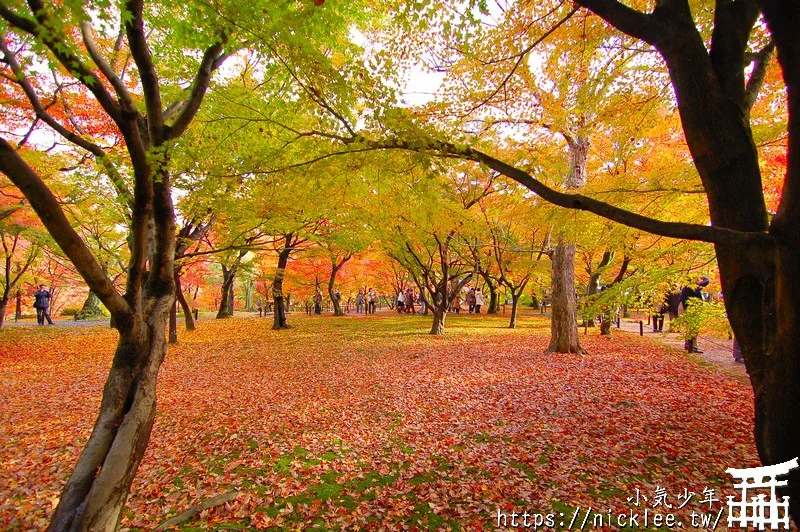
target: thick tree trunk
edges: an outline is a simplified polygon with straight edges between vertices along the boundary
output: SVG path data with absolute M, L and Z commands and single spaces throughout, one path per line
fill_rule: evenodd
M 194 331 L 196 327 L 194 317 L 191 309 L 182 290 L 180 278 L 180 272 L 176 270 L 175 278 L 176 292 L 176 298 L 180 305 L 183 313 L 185 324 L 185 329 L 188 331 Z
M 166 354 L 166 328 L 169 310 L 175 299 L 169 294 L 147 301 L 143 306 L 153 308 L 147 316 L 134 316 L 134 323 L 127 332 L 121 334 L 108 378 L 105 385 L 99 414 L 92 433 L 63 492 L 48 529 L 54 531 L 117 530 L 131 483 L 135 475 L 149 440 L 156 409 L 156 385 L 158 372 Z
M 552 271 L 551 275 L 552 297 L 551 340 L 547 351 L 563 353 L 584 353 L 579 341 L 576 315 L 577 311 L 575 299 L 574 272 L 575 244 L 565 243 L 560 236 L 558 244 L 552 254 Z M 589 149 L 589 139 L 581 134 L 575 134 L 564 132 L 563 135 L 570 149 L 570 170 L 565 182 L 566 188 L 572 190 L 583 187 L 587 181 L 587 164 Z
M 551 280 L 552 300 L 551 339 L 548 348 L 548 352 L 569 353 L 583 353 L 579 340 L 576 314 L 574 284 L 574 264 L 575 248 L 574 244 L 559 241 L 552 254 L 552 269 Z
M 15 298 L 16 302 L 15 309 L 15 322 L 22 318 L 22 298 L 21 291 L 18 289 L 16 292 L 16 296 Z
M 445 308 L 441 308 L 437 306 L 432 309 L 433 319 L 432 326 L 429 334 L 434 335 L 443 335 L 445 328 L 445 320 L 447 312 Z
M 515 329 L 517 325 L 517 321 L 518 307 L 519 300 L 522 294 L 522 290 L 517 294 L 512 293 L 512 302 L 511 315 L 510 319 L 509 328 Z
M 273 330 L 277 330 L 291 328 L 287 322 L 286 315 L 285 302 L 283 292 L 283 281 L 288 260 L 292 249 L 287 246 L 279 253 L 277 269 L 272 287 L 274 306 L 274 317 Z M 287 239 L 287 243 L 291 240 Z
M 84 303 L 80 311 L 75 315 L 74 320 L 80 320 L 93 319 L 102 316 L 103 314 L 101 307 L 101 302 L 97 295 L 92 291 L 90 290 Z
M 232 295 L 235 276 L 237 268 L 233 266 L 230 270 L 224 265 L 222 265 L 223 281 L 220 291 L 220 303 L 216 319 L 232 317 L 233 313 Z
M 0 327 L 1 329 L 4 323 L 8 300 L 5 298 L 1 300 L 0 301 Z

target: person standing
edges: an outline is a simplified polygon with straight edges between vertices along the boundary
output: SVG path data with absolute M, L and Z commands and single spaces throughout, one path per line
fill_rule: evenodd
M 263 303 L 261 298 L 259 298 L 256 303 L 258 312 L 259 313 L 259 317 L 262 317 L 263 315 Z
M 34 295 L 35 300 L 33 305 L 37 312 L 37 321 L 40 326 L 43 326 L 46 318 L 49 325 L 53 325 L 49 312 L 50 299 L 52 298 L 51 292 L 47 290 L 45 284 L 40 284 L 39 289 Z
M 482 291 L 479 289 L 474 292 L 475 304 L 474 302 L 475 310 L 475 314 L 480 314 L 481 306 L 485 304 L 485 299 Z
M 681 303 L 683 306 L 685 313 L 690 303 L 694 305 L 701 304 L 703 299 L 702 289 L 709 284 L 709 279 L 706 277 L 702 277 L 696 283 L 697 287 L 693 288 L 689 286 L 685 286 L 681 291 L 680 296 Z M 686 340 L 684 347 L 689 353 L 690 352 L 701 354 L 702 352 L 697 345 L 697 336 L 696 334 Z
M 402 313 L 404 312 L 405 302 L 405 294 L 403 289 L 401 288 L 398 293 L 397 298 L 396 305 L 397 311 L 398 313 Z
M 363 289 L 359 289 L 359 291 L 356 297 L 356 312 L 359 313 L 363 313 L 364 311 L 364 307 L 365 297 Z
M 320 315 L 321 315 L 322 311 L 322 303 L 323 299 L 321 291 L 318 289 L 315 295 L 314 300 L 314 310 L 315 314 Z
M 376 292 L 371 287 L 368 292 L 368 314 L 374 314 L 376 310 L 377 301 L 378 297 Z

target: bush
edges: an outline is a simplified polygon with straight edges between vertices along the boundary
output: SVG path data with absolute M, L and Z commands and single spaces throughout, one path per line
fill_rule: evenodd
M 80 310 L 81 309 L 71 307 L 67 307 L 62 310 L 60 314 L 62 316 L 75 316 Z

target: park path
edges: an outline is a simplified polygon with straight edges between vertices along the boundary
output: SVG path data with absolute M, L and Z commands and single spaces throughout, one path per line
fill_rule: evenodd
M 732 355 L 732 340 L 700 335 L 698 339 L 698 345 L 703 352 L 692 356 L 718 367 L 728 374 L 747 379 L 747 374 L 743 364 L 734 362 Z M 654 332 L 651 325 L 647 325 L 647 317 L 642 317 L 644 335 L 661 344 L 677 348 L 682 350 L 684 341 L 679 333 L 666 332 L 669 322 L 665 322 L 665 332 Z M 67 318 L 62 318 L 54 321 L 54 327 L 63 327 L 72 328 L 79 327 L 108 326 L 108 322 L 99 320 L 82 320 L 78 321 Z M 619 329 L 613 328 L 612 333 L 639 335 L 639 317 L 621 320 Z M 12 319 L 4 321 L 3 327 L 37 327 L 35 319 L 26 319 L 16 322 Z M 257 312 L 237 312 L 234 318 L 259 317 Z M 306 315 L 303 311 L 291 313 L 292 320 Z M 210 315 L 200 317 L 199 321 L 206 321 L 214 318 Z M 349 313 L 353 317 L 368 317 L 364 314 Z M 384 309 L 380 309 L 379 314 L 395 312 Z M 269 313 L 262 319 L 271 319 L 273 313 Z
M 704 353 L 692 355 L 699 359 L 718 367 L 728 374 L 747 379 L 747 375 L 744 364 L 735 362 L 732 355 L 733 340 L 700 335 L 697 342 L 699 348 Z M 683 350 L 684 340 L 680 333 L 667 332 L 669 321 L 665 319 L 664 332 L 653 332 L 652 325 L 648 325 L 646 317 L 642 318 L 644 336 L 662 344 Z M 621 319 L 620 328 L 613 327 L 612 334 L 618 332 L 625 334 L 640 335 L 639 318 L 635 319 Z

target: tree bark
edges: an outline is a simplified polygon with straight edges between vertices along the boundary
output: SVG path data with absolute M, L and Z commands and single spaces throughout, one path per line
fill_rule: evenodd
M 434 335 L 443 335 L 445 330 L 445 319 L 447 314 L 446 310 L 437 306 L 432 309 L 433 319 L 432 326 L 429 334 Z
M 220 303 L 216 319 L 228 318 L 233 316 L 233 299 L 232 295 L 235 276 L 237 270 L 236 266 L 232 266 L 229 270 L 224 264 L 222 265 L 223 281 L 220 291 Z
M 547 350 L 551 352 L 566 353 L 583 353 L 584 351 L 580 345 L 579 340 L 575 307 L 574 276 L 574 266 L 575 248 L 574 244 L 559 242 L 552 254 L 551 288 L 552 292 L 551 305 L 552 310 L 551 329 L 551 339 Z
M 4 299 L 0 300 L 0 327 L 1 329 L 3 325 L 5 320 L 5 315 L 6 313 L 8 300 L 7 299 Z
M 80 311 L 74 317 L 75 320 L 83 320 L 96 318 L 103 315 L 101 308 L 101 302 L 97 295 L 91 290 L 90 290 L 84 303 Z
M 552 270 L 551 274 L 552 296 L 551 340 L 547 351 L 563 353 L 584 353 L 579 343 L 576 314 L 574 265 L 575 257 L 575 244 L 563 242 L 563 235 L 552 255 Z M 588 158 L 589 144 L 588 138 L 580 134 L 574 135 L 566 132 L 562 134 L 567 141 L 570 151 L 570 170 L 565 183 L 567 189 L 576 189 L 585 185 L 587 180 L 587 171 L 586 166 Z
M 185 323 L 185 329 L 188 331 L 194 331 L 196 328 L 193 314 L 190 306 L 187 301 L 182 289 L 180 277 L 180 270 L 176 270 L 175 277 L 176 293 L 176 297 L 182 309 Z
M 291 327 L 287 322 L 284 296 L 283 293 L 283 283 L 285 272 L 289 257 L 293 248 L 290 246 L 293 235 L 289 235 L 286 239 L 286 245 L 279 253 L 277 268 L 272 288 L 274 307 L 274 320 L 272 329 L 275 330 L 287 329 Z
M 518 304 L 521 294 L 522 296 L 522 290 L 518 293 L 512 292 L 512 304 L 511 315 L 510 319 L 509 328 L 515 329 L 517 325 Z
M 148 443 L 156 409 L 156 384 L 158 372 L 166 353 L 166 322 L 173 297 L 169 294 L 152 300 L 153 309 L 145 321 L 139 318 L 131 329 L 121 334 L 108 379 L 105 385 L 99 414 L 92 433 L 64 490 L 48 529 L 52 531 L 73 530 L 117 530 L 129 489 Z
M 497 314 L 499 309 L 499 300 L 497 290 L 497 285 L 493 283 L 491 276 L 487 272 L 481 271 L 481 275 L 485 282 L 489 291 L 489 303 L 487 309 L 487 314 Z
M 177 301 L 171 307 L 169 313 L 169 345 L 178 344 L 177 323 Z
M 335 256 L 332 253 L 331 258 L 331 271 L 328 282 L 328 293 L 331 301 L 334 307 L 334 316 L 344 316 L 345 314 L 342 309 L 340 300 L 335 297 L 334 292 L 335 292 L 334 288 L 337 276 L 343 265 L 350 260 L 351 255 L 346 255 L 341 261 L 337 261 Z

